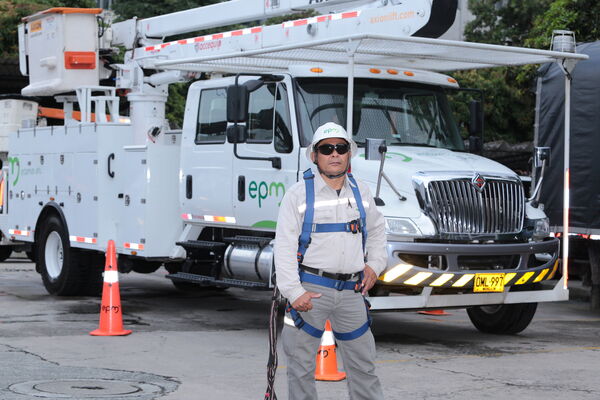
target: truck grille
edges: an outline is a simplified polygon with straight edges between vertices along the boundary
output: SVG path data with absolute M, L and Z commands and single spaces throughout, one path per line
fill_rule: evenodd
M 522 183 L 515 181 L 487 179 L 482 191 L 476 189 L 470 178 L 458 178 L 460 179 L 430 181 L 427 188 L 433 213 L 433 217 L 440 233 L 455 234 L 484 234 L 519 233 L 522 229 L 524 214 L 524 196 Z

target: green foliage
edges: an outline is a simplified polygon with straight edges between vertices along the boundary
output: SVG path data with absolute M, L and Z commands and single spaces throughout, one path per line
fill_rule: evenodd
M 600 2 L 592 0 L 469 0 L 469 7 L 475 18 L 465 29 L 466 40 L 495 44 L 504 44 L 544 49 L 549 49 L 553 30 L 562 29 L 575 31 L 578 42 L 594 41 L 600 39 Z M 535 96 L 531 89 L 537 72 L 537 66 L 525 66 L 516 68 L 458 72 L 456 76 L 463 87 L 475 87 L 485 90 L 486 102 L 484 107 L 486 123 L 486 140 L 504 139 L 512 142 L 530 140 L 533 135 Z
M 596 0 L 555 0 L 547 10 L 536 17 L 531 31 L 526 40 L 526 45 L 538 48 L 549 48 L 553 30 L 562 29 L 574 30 L 577 42 L 590 42 L 600 39 L 600 3 Z
M 53 7 L 95 7 L 95 2 L 92 0 L 0 0 L 0 54 L 4 57 L 15 56 L 18 52 L 18 46 L 17 27 L 21 22 L 22 18 Z

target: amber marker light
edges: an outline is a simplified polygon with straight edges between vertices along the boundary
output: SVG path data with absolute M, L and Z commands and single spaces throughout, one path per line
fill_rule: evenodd
M 447 81 L 451 83 L 458 83 L 456 82 L 458 81 L 453 78 L 449 78 L 451 77 L 447 78 Z
M 381 70 L 376 68 L 371 68 L 368 70 L 372 73 L 377 74 L 381 73 Z
M 387 72 L 392 75 L 398 75 L 398 71 L 394 69 L 388 69 Z
M 321 68 L 311 68 L 310 71 L 314 73 L 322 73 L 323 71 L 323 69 Z
M 410 71 L 404 71 L 404 73 L 403 71 L 404 75 L 408 76 L 412 76 L 410 77 L 414 76 L 414 73 Z
M 137 251 L 131 251 L 131 255 L 135 255 L 133 256 L 137 255 Z
M 51 200 L 49 201 L 53 201 L 56 199 L 53 197 L 48 198 Z

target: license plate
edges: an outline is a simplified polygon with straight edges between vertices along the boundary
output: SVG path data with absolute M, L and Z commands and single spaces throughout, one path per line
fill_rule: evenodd
M 486 273 L 484 274 L 476 274 L 474 283 L 473 292 L 504 292 L 504 273 Z

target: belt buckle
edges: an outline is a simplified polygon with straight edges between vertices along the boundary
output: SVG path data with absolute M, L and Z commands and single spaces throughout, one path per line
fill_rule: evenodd
M 344 290 L 345 282 L 346 281 L 336 280 L 335 279 L 334 289 L 340 291 Z

